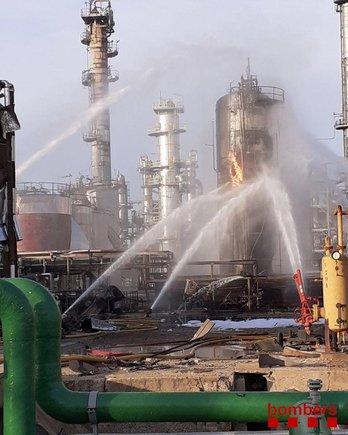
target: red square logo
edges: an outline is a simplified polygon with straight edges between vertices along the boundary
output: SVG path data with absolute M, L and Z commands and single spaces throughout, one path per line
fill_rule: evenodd
M 288 420 L 288 428 L 297 428 L 298 426 L 298 418 L 296 417 L 289 417 Z
M 278 428 L 278 423 L 279 425 L 278 418 L 268 418 L 268 428 L 274 429 Z
M 329 428 L 337 428 L 338 424 L 337 419 L 337 417 L 327 417 L 327 424 Z
M 309 428 L 317 428 L 318 426 L 318 418 L 312 417 L 308 417 L 307 426 Z

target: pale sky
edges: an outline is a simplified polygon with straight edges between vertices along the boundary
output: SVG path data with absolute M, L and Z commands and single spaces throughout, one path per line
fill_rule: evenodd
M 190 149 L 198 149 L 200 166 L 199 176 L 207 187 L 214 187 L 215 176 L 211 168 L 211 149 L 204 145 L 212 143 L 211 123 L 215 115 L 215 103 L 228 90 L 230 82 L 236 84 L 244 71 L 249 56 L 253 75 L 257 73 L 260 85 L 271 85 L 284 88 L 288 109 L 295 113 L 302 128 L 315 138 L 333 137 L 333 113 L 341 110 L 340 58 L 339 45 L 339 18 L 332 0 L 112 0 L 116 23 L 116 29 L 113 39 L 119 41 L 119 56 L 110 60 L 110 64 L 119 72 L 120 80 L 110 86 L 113 92 L 127 88 L 111 109 L 112 164 L 115 171 L 121 171 L 130 183 L 132 200 L 140 199 L 140 177 L 137 170 L 140 155 L 147 154 L 151 157 L 155 151 L 155 139 L 147 136 L 147 129 L 153 127 L 156 121 L 151 107 L 160 97 L 182 97 L 186 109 L 180 120 L 187 126 L 187 132 L 181 136 L 182 158 L 186 157 Z M 38 0 L 18 0 L 15 5 L 6 7 L 6 17 L 0 27 L 1 43 L 0 78 L 11 81 L 16 87 L 16 110 L 23 129 L 16 136 L 17 165 L 21 164 L 34 153 L 81 119 L 81 114 L 88 108 L 88 91 L 81 85 L 81 71 L 86 68 L 86 47 L 80 43 L 80 35 L 84 29 L 79 10 L 85 5 L 81 0 L 61 0 L 57 2 Z M 82 133 L 87 127 L 71 136 L 22 174 L 19 181 L 69 181 L 64 176 L 89 175 L 90 147 L 82 141 Z M 325 142 L 328 148 L 342 155 L 342 136 L 337 132 L 335 140 Z

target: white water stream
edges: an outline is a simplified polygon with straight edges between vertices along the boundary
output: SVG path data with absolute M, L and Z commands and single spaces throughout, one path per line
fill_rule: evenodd
M 150 309 L 154 309 L 163 296 L 166 294 L 172 283 L 175 280 L 182 269 L 200 247 L 211 231 L 215 231 L 217 227 L 221 225 L 229 218 L 229 222 L 238 215 L 238 209 L 247 199 L 258 191 L 261 185 L 261 181 L 257 181 L 252 184 L 241 190 L 240 189 L 239 195 L 228 200 L 227 202 L 200 231 L 198 235 L 172 271 L 172 273 L 154 302 Z

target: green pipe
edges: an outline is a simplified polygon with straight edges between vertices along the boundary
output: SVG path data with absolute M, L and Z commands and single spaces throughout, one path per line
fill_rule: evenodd
M 21 434 L 32 435 L 36 434 L 35 420 L 34 351 L 34 316 L 32 308 L 26 296 L 14 285 L 0 278 L 0 317 L 2 325 L 4 356 L 3 408 L 4 432 L 5 435 L 17 435 Z
M 131 393 L 99 393 L 97 399 L 97 417 L 99 422 L 138 422 L 211 421 L 266 422 L 268 417 L 268 404 L 275 406 L 291 406 L 299 401 L 307 399 L 309 394 L 296 392 L 280 393 L 261 392 L 167 393 L 158 393 L 135 392 Z M 89 392 L 74 392 L 65 388 L 61 378 L 60 355 L 60 313 L 57 305 L 51 294 L 41 285 L 29 280 L 17 278 L 7 280 L 16 284 L 28 297 L 33 307 L 36 321 L 37 355 L 37 366 L 36 370 L 37 386 L 37 401 L 44 411 L 55 419 L 68 423 L 82 423 L 89 422 L 87 408 Z M 322 392 L 321 397 L 321 406 L 337 406 L 339 423 L 348 424 L 348 396 L 346 392 Z M 287 420 L 287 415 L 278 419 L 282 421 Z

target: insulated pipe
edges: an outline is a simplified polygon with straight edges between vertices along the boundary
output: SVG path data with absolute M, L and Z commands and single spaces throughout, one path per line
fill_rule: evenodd
M 36 434 L 35 421 L 35 399 L 34 376 L 34 316 L 32 308 L 27 298 L 20 289 L 5 280 L 0 279 L 0 318 L 2 323 L 4 356 L 3 410 L 3 419 L 4 435 L 17 435 L 21 434 L 32 435 Z
M 98 422 L 204 422 L 211 421 L 266 422 L 268 418 L 268 405 L 279 407 L 288 407 L 308 398 L 308 393 L 291 392 L 283 393 L 256 392 L 172 393 L 153 393 L 133 392 L 131 393 L 99 393 L 97 397 L 96 412 Z M 83 424 L 89 422 L 88 405 L 90 392 L 74 392 L 65 388 L 61 378 L 60 355 L 60 313 L 57 305 L 52 295 L 41 285 L 33 281 L 21 278 L 6 279 L 20 288 L 28 298 L 32 305 L 35 315 L 37 354 L 36 376 L 37 384 L 37 400 L 42 409 L 52 417 L 63 422 Z M 348 394 L 344 392 L 323 392 L 321 396 L 321 406 L 336 406 L 339 424 L 348 424 Z M 286 421 L 288 416 L 279 416 L 279 421 Z

